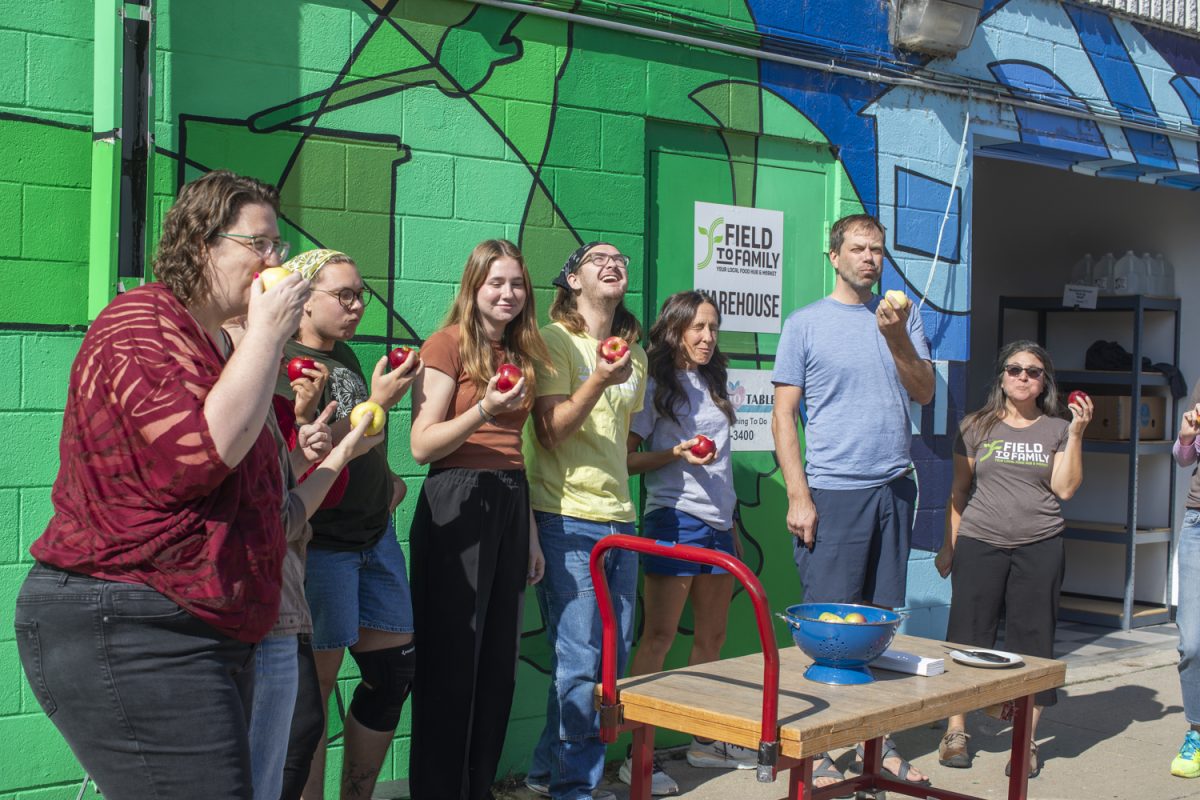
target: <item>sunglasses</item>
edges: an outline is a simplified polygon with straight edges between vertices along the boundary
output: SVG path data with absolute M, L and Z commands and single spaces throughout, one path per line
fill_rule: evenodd
M 1014 364 L 1009 364 L 1004 367 L 1004 371 L 1009 377 L 1018 378 L 1023 371 L 1031 380 L 1037 380 L 1041 379 L 1045 371 L 1042 367 L 1024 367 Z

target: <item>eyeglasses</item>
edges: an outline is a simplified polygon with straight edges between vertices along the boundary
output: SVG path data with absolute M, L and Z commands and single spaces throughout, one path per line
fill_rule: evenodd
M 313 289 L 316 291 L 328 294 L 336 298 L 340 305 L 347 311 L 351 311 L 355 302 L 359 302 L 365 308 L 369 303 L 371 299 L 371 295 L 367 293 L 365 288 L 357 291 L 349 288 L 343 288 L 338 290 L 329 290 Z
M 1041 379 L 1045 371 L 1042 367 L 1024 367 L 1014 364 L 1004 366 L 1004 370 L 1009 377 L 1018 378 L 1023 371 L 1031 380 L 1037 380 Z
M 291 248 L 291 242 L 276 240 L 260 235 L 249 235 L 226 233 L 217 233 L 219 237 L 230 239 L 250 249 L 263 260 L 269 259 L 275 253 L 281 262 L 285 260 Z
M 613 265 L 623 270 L 627 269 L 631 258 L 622 254 L 594 253 L 586 257 L 583 261 L 592 263 L 600 268 L 604 268 Z

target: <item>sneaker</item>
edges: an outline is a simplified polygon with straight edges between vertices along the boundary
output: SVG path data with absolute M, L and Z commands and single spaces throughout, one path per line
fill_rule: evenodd
M 678 794 L 680 789 L 676 781 L 663 770 L 658 756 L 656 753 L 653 759 L 651 789 L 651 794 L 655 796 L 665 796 Z M 624 784 L 632 785 L 632 761 L 631 756 L 623 762 L 618 773 L 620 779 Z
M 527 789 L 536 794 L 541 796 L 550 797 L 548 782 L 548 777 L 544 778 L 532 778 L 527 776 L 525 780 L 525 785 Z M 591 792 L 593 800 L 616 800 L 616 796 L 612 793 L 602 789 L 598 789 Z
M 943 766 L 955 768 L 969 768 L 971 764 L 968 748 L 969 736 L 960 730 L 953 730 L 946 733 L 942 739 L 939 748 L 939 763 Z
M 753 769 L 757 767 L 758 762 L 757 753 L 750 749 L 719 741 L 704 743 L 693 738 L 686 755 L 689 765 L 698 768 Z
M 1178 777 L 1191 778 L 1200 777 L 1200 733 L 1195 730 L 1189 730 L 1186 735 L 1178 753 L 1171 763 L 1171 774 Z

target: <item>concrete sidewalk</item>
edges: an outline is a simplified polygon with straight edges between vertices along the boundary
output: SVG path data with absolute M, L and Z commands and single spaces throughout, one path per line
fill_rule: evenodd
M 1170 776 L 1169 765 L 1185 732 L 1171 626 L 1161 626 L 1157 636 L 1152 632 L 1114 633 L 1084 641 L 1060 655 L 1068 664 L 1068 682 L 1059 704 L 1045 712 L 1038 735 L 1043 768 L 1040 776 L 1030 781 L 1029 797 L 1041 800 L 1090 800 L 1094 798 L 1118 798 L 1122 800 L 1177 800 L 1200 797 L 1200 779 L 1186 780 Z M 946 769 L 937 763 L 937 748 L 943 731 L 940 725 L 899 732 L 894 735 L 900 751 L 933 780 L 935 786 L 984 798 L 1007 798 L 1007 780 L 1003 773 L 1012 740 L 1007 725 L 975 712 L 968 719 L 974 763 L 970 769 Z M 692 769 L 684 759 L 682 749 L 665 753 L 664 767 L 681 785 L 679 797 L 688 800 L 776 800 L 787 796 L 786 776 L 782 775 L 774 784 L 758 784 L 752 771 L 720 771 Z M 628 787 L 616 780 L 616 764 L 610 764 L 603 786 L 622 800 L 628 799 Z M 506 800 L 535 800 L 537 796 L 520 787 L 496 795 Z M 849 762 L 848 751 L 838 758 L 839 767 Z

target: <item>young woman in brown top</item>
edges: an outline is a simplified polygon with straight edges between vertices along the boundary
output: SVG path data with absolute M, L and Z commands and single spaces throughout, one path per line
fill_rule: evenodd
M 550 360 L 538 331 L 530 278 L 520 251 L 506 239 L 480 242 L 468 258 L 458 293 L 443 328 L 429 337 L 420 351 L 425 368 L 413 389 L 412 455 L 419 464 L 430 464 L 410 531 L 414 625 L 420 643 L 416 665 L 409 789 L 416 800 L 445 797 L 488 798 L 502 751 L 515 683 L 525 585 L 540 581 L 544 564 L 531 514 L 520 437 L 534 398 L 534 362 Z M 502 363 L 514 365 L 522 376 L 505 389 L 497 372 Z
M 996 362 L 995 377 L 983 408 L 963 418 L 955 447 L 952 491 L 947 507 L 947 536 L 935 562 L 941 576 L 952 578 L 952 598 L 947 638 L 951 642 L 987 648 L 994 646 L 1002 606 L 1005 610 L 1005 648 L 1037 657 L 1052 657 L 1059 593 L 1064 567 L 1063 522 L 1059 502 L 1070 498 L 1082 483 L 1082 435 L 1094 409 L 1086 396 L 1069 405 L 1070 421 L 1065 420 L 1048 352 L 1032 341 L 1016 341 L 1003 347 Z M 939 749 L 939 762 L 945 766 L 963 768 L 971 766 L 964 715 L 952 716 Z M 1043 706 L 1057 702 L 1054 689 L 1036 695 L 1031 738 L 1030 778 L 1038 773 L 1036 730 Z

